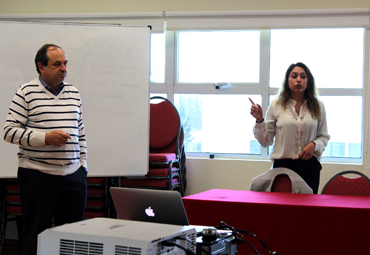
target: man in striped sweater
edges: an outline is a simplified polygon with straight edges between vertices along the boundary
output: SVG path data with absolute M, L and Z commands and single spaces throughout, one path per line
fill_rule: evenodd
M 52 220 L 57 225 L 83 220 L 86 201 L 87 152 L 86 147 L 86 140 L 82 118 L 81 101 L 78 90 L 70 84 L 64 83 L 67 72 L 67 59 L 64 51 L 58 45 L 46 44 L 40 48 L 36 55 L 35 60 L 36 67 L 39 77 L 21 86 L 17 91 L 11 103 L 4 130 L 4 141 L 19 145 L 18 160 L 18 179 L 21 191 L 21 199 L 23 218 L 23 225 L 21 251 L 22 255 L 35 255 L 37 251 L 37 235 L 46 229 L 52 227 Z

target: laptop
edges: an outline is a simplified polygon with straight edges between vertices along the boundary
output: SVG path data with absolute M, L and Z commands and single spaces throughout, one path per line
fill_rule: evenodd
M 189 224 L 185 210 L 180 193 L 176 191 L 162 190 L 129 188 L 117 187 L 110 187 L 110 193 L 118 215 L 118 219 L 139 221 L 168 224 L 181 225 L 189 225 Z

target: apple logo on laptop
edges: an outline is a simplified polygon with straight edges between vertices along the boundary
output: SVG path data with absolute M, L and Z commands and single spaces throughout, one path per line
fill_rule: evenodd
M 154 217 L 155 215 L 155 214 L 152 208 L 149 206 L 149 207 L 145 209 L 145 211 L 146 215 L 150 217 Z

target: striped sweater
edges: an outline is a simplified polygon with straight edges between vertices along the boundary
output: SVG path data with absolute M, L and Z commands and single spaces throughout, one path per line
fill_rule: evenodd
M 87 160 L 86 140 L 82 118 L 81 101 L 78 90 L 72 85 L 66 84 L 60 93 L 56 96 L 46 89 L 38 78 L 21 86 L 17 91 L 11 103 L 4 130 L 4 141 L 19 145 L 18 159 L 19 158 L 18 166 L 26 168 L 35 169 L 45 173 L 57 175 L 65 175 L 73 173 L 82 165 L 87 169 L 86 159 Z M 61 130 L 71 136 L 67 143 L 60 147 L 45 144 L 45 134 L 55 130 Z

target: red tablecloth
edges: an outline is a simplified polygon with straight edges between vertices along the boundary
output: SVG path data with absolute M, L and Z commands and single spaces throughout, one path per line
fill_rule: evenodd
M 273 192 L 261 192 L 215 189 L 182 198 L 191 225 L 217 226 L 223 221 L 234 228 L 252 232 L 264 241 L 271 251 L 277 251 L 279 255 L 337 255 L 341 254 L 346 255 L 370 254 L 370 197 L 326 195 L 298 194 Z M 248 235 L 244 235 L 245 239 L 253 244 L 261 254 L 268 254 L 259 243 L 258 240 Z M 238 254 L 255 254 L 254 250 L 246 244 L 240 244 L 238 248 Z

